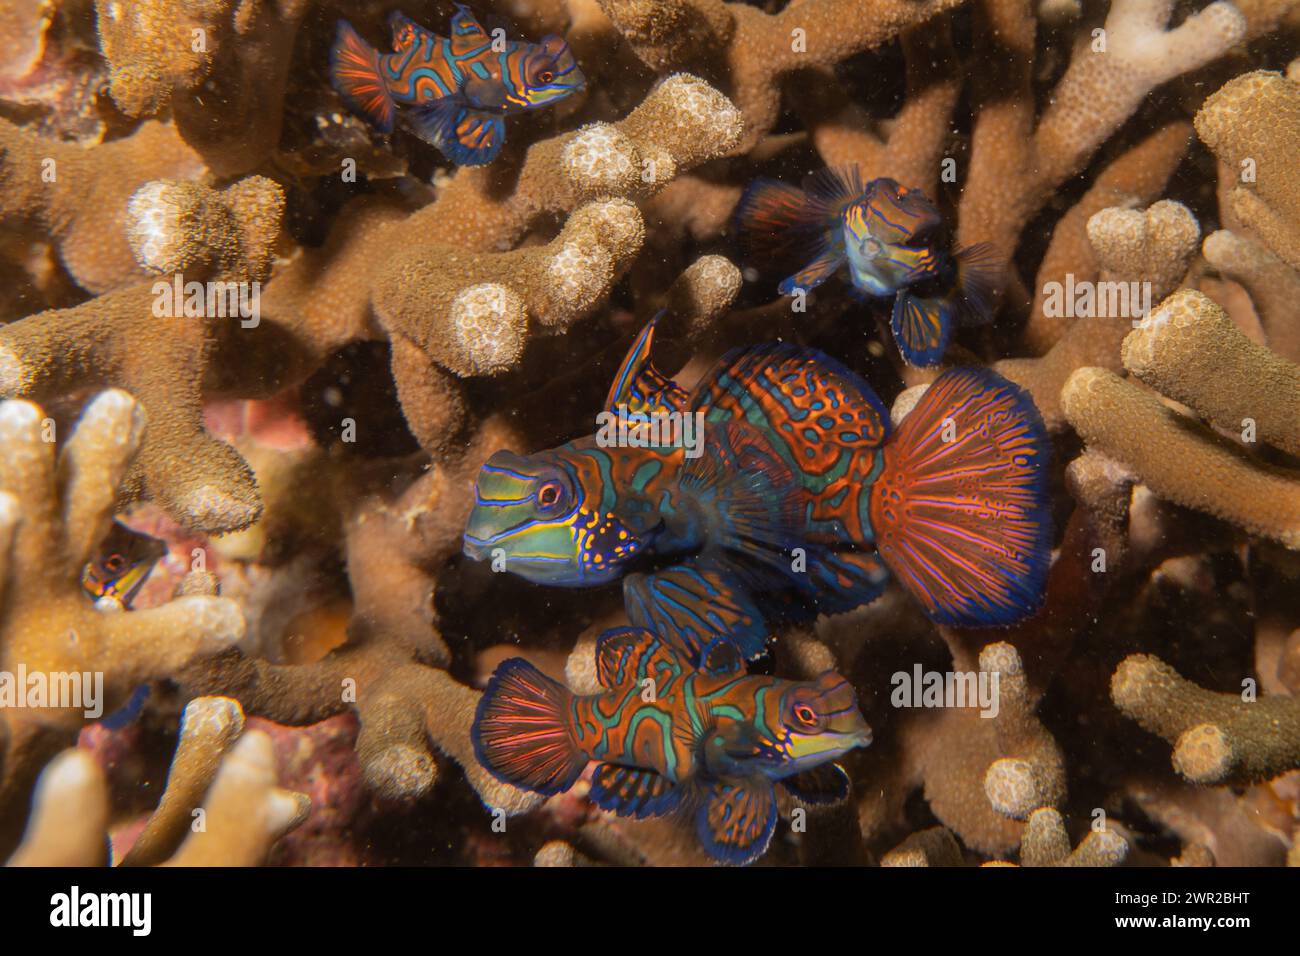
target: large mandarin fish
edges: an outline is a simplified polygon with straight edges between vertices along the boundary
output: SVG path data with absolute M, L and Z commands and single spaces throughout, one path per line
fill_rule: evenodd
M 92 600 L 129 610 L 135 598 L 148 579 L 156 563 L 168 551 L 164 542 L 115 521 L 95 557 L 83 568 L 82 589 Z M 146 683 L 138 686 L 126 703 L 115 712 L 103 717 L 98 723 L 111 730 L 117 730 L 128 725 L 138 717 L 151 692 L 150 685 Z
M 858 710 L 853 687 L 832 671 L 809 683 L 748 674 L 734 645 L 720 639 L 705 649 L 697 667 L 652 632 L 631 627 L 606 631 L 596 643 L 597 675 L 604 692 L 588 696 L 576 695 L 520 658 L 505 660 L 497 668 L 477 708 L 471 735 L 479 762 L 502 781 L 546 795 L 567 791 L 595 760 L 590 799 L 602 808 L 633 818 L 679 814 L 691 817 L 703 847 L 718 861 L 736 864 L 750 863 L 767 849 L 777 818 L 775 783 L 811 805 L 837 802 L 849 796 L 849 779 L 833 760 L 854 748 L 869 746 L 872 733 Z
M 1039 413 L 1026 393 L 988 369 L 958 368 L 941 374 L 896 429 L 880 400 L 858 376 L 820 352 L 782 343 L 743 348 L 726 355 L 689 396 L 650 362 L 654 321 L 638 337 L 611 387 L 607 407 L 653 416 L 700 413 L 704 424 L 701 454 L 690 458 L 681 443 L 644 447 L 612 446 L 597 435 L 529 456 L 499 450 L 481 468 L 464 540 L 466 555 L 503 562 L 503 568 L 534 582 L 567 587 L 594 586 L 621 579 L 630 621 L 672 640 L 688 654 L 696 654 L 719 635 L 730 638 L 747 659 L 762 654 L 772 621 L 799 621 L 864 605 L 881 596 L 891 570 L 937 623 L 964 626 L 1012 625 L 1037 610 L 1043 597 L 1052 539 L 1046 476 L 1050 446 Z
M 909 189 L 889 178 L 877 178 L 863 185 L 857 167 L 823 170 L 808 178 L 802 190 L 773 179 L 759 178 L 746 189 L 733 215 L 733 227 L 746 254 L 758 260 L 803 262 L 807 264 L 778 285 L 783 296 L 815 288 L 846 265 L 855 295 L 871 299 L 893 299 L 891 322 L 892 334 L 906 362 L 920 367 L 940 363 L 956 325 L 985 323 L 991 316 L 992 294 L 999 268 L 990 246 L 984 243 L 951 252 L 939 211 L 921 190 Z
M 333 84 L 350 108 L 382 133 L 393 131 L 399 106 L 417 134 L 459 165 L 484 165 L 496 158 L 505 140 L 505 117 L 512 113 L 541 108 L 582 89 L 585 79 L 564 39 L 549 35 L 539 43 L 496 40 L 487 33 L 467 8 L 458 4 L 450 22 L 450 38 L 437 36 L 395 11 L 390 17 L 393 53 L 384 55 L 366 43 L 347 21 L 340 20 L 331 56 L 330 74 Z

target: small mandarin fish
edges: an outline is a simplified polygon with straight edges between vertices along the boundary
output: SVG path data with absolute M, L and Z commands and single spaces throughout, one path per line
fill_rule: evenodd
M 82 578 L 82 588 L 94 601 L 107 600 L 114 602 L 124 610 L 129 610 L 135 597 L 146 582 L 156 563 L 167 551 L 166 545 L 160 540 L 133 530 L 115 521 L 96 558 L 86 565 Z M 138 686 L 124 705 L 116 711 L 102 718 L 98 723 L 111 730 L 121 729 L 137 718 L 150 694 L 150 685 L 146 683 Z
M 438 37 L 396 11 L 390 17 L 393 53 L 383 54 L 367 44 L 347 21 L 341 19 L 331 54 L 330 74 L 333 84 L 350 108 L 383 133 L 393 131 L 399 105 L 418 136 L 437 147 L 457 165 L 484 165 L 496 158 L 505 140 L 505 115 L 544 107 L 581 89 L 586 81 L 564 39 L 549 35 L 539 43 L 493 40 L 466 7 L 458 4 L 450 23 L 450 38 Z
M 982 244 L 950 252 L 948 240 L 941 235 L 942 216 L 921 190 L 909 189 L 888 178 L 877 178 L 863 186 L 857 167 L 823 170 L 807 179 L 803 190 L 766 177 L 756 180 L 745 190 L 733 216 L 733 226 L 747 254 L 770 261 L 795 260 L 809 263 L 777 287 L 782 296 L 813 289 L 847 264 L 853 290 L 861 297 L 893 300 L 891 328 L 903 358 L 910 364 L 927 367 L 940 363 L 957 323 L 977 324 L 991 319 L 991 301 L 999 268 L 990 245 Z
M 964 626 L 1012 625 L 1036 611 L 1043 598 L 1052 543 L 1047 478 L 1050 446 L 1040 417 L 1028 394 L 986 368 L 951 369 L 939 376 L 896 429 L 884 405 L 860 377 L 822 353 L 784 343 L 746 347 L 727 354 L 689 395 L 649 361 L 656 318 L 641 332 L 614 381 L 606 407 L 646 414 L 703 413 L 702 447 L 693 459 L 680 446 L 624 447 L 592 436 L 528 456 L 499 450 L 481 467 L 463 549 L 474 560 L 501 560 L 505 569 L 537 583 L 580 588 L 621 580 L 630 623 L 656 631 L 692 658 L 718 636 L 729 637 L 749 660 L 763 653 L 772 621 L 798 622 L 864 605 L 881 596 L 891 570 L 936 623 Z
M 620 816 L 639 818 L 679 814 L 691 819 L 705 851 L 722 863 L 747 864 L 764 854 L 775 828 L 777 812 L 774 784 L 779 783 L 801 802 L 815 805 L 839 802 L 849 796 L 849 777 L 832 761 L 851 750 L 871 744 L 871 731 L 859 712 L 853 687 L 839 674 L 828 672 L 815 681 L 799 682 L 747 674 L 736 647 L 722 639 L 706 647 L 697 668 L 653 633 L 632 627 L 603 632 L 596 645 L 597 674 L 603 693 L 577 696 L 518 657 L 500 663 L 478 705 L 471 735 L 479 762 L 502 781 L 549 796 L 572 788 L 591 760 L 596 762 L 589 799 Z
M 155 564 L 167 551 L 166 545 L 160 540 L 133 530 L 115 520 L 98 554 L 83 570 L 82 587 L 91 598 L 97 601 L 109 597 L 127 610 L 147 580 Z

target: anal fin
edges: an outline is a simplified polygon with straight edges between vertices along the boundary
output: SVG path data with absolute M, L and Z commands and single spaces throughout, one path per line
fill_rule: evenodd
M 597 806 L 621 816 L 639 819 L 664 815 L 676 809 L 680 798 L 679 790 L 672 782 L 654 770 L 601 763 L 593 774 L 590 798 Z

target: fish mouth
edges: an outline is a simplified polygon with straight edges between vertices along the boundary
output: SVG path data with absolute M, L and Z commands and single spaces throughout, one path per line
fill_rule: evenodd
M 463 535 L 463 554 L 476 561 L 483 561 L 489 554 L 490 543 L 467 533 Z

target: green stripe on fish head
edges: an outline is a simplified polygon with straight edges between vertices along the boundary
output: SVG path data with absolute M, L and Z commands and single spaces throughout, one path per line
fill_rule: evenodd
M 536 583 L 572 587 L 592 586 L 615 580 L 623 574 L 625 564 L 639 553 L 644 545 L 616 516 L 605 509 L 606 479 L 591 455 L 566 455 L 562 449 L 528 456 L 499 451 L 482 467 L 476 483 L 475 502 L 464 536 L 464 552 L 476 560 L 490 560 L 495 570 L 507 570 Z
M 780 776 L 789 776 L 830 761 L 855 748 L 868 746 L 872 739 L 871 731 L 860 712 L 853 687 L 841 675 L 828 671 L 815 681 L 790 684 L 782 694 L 780 708 L 775 717 L 781 721 L 781 747 L 785 755 Z

